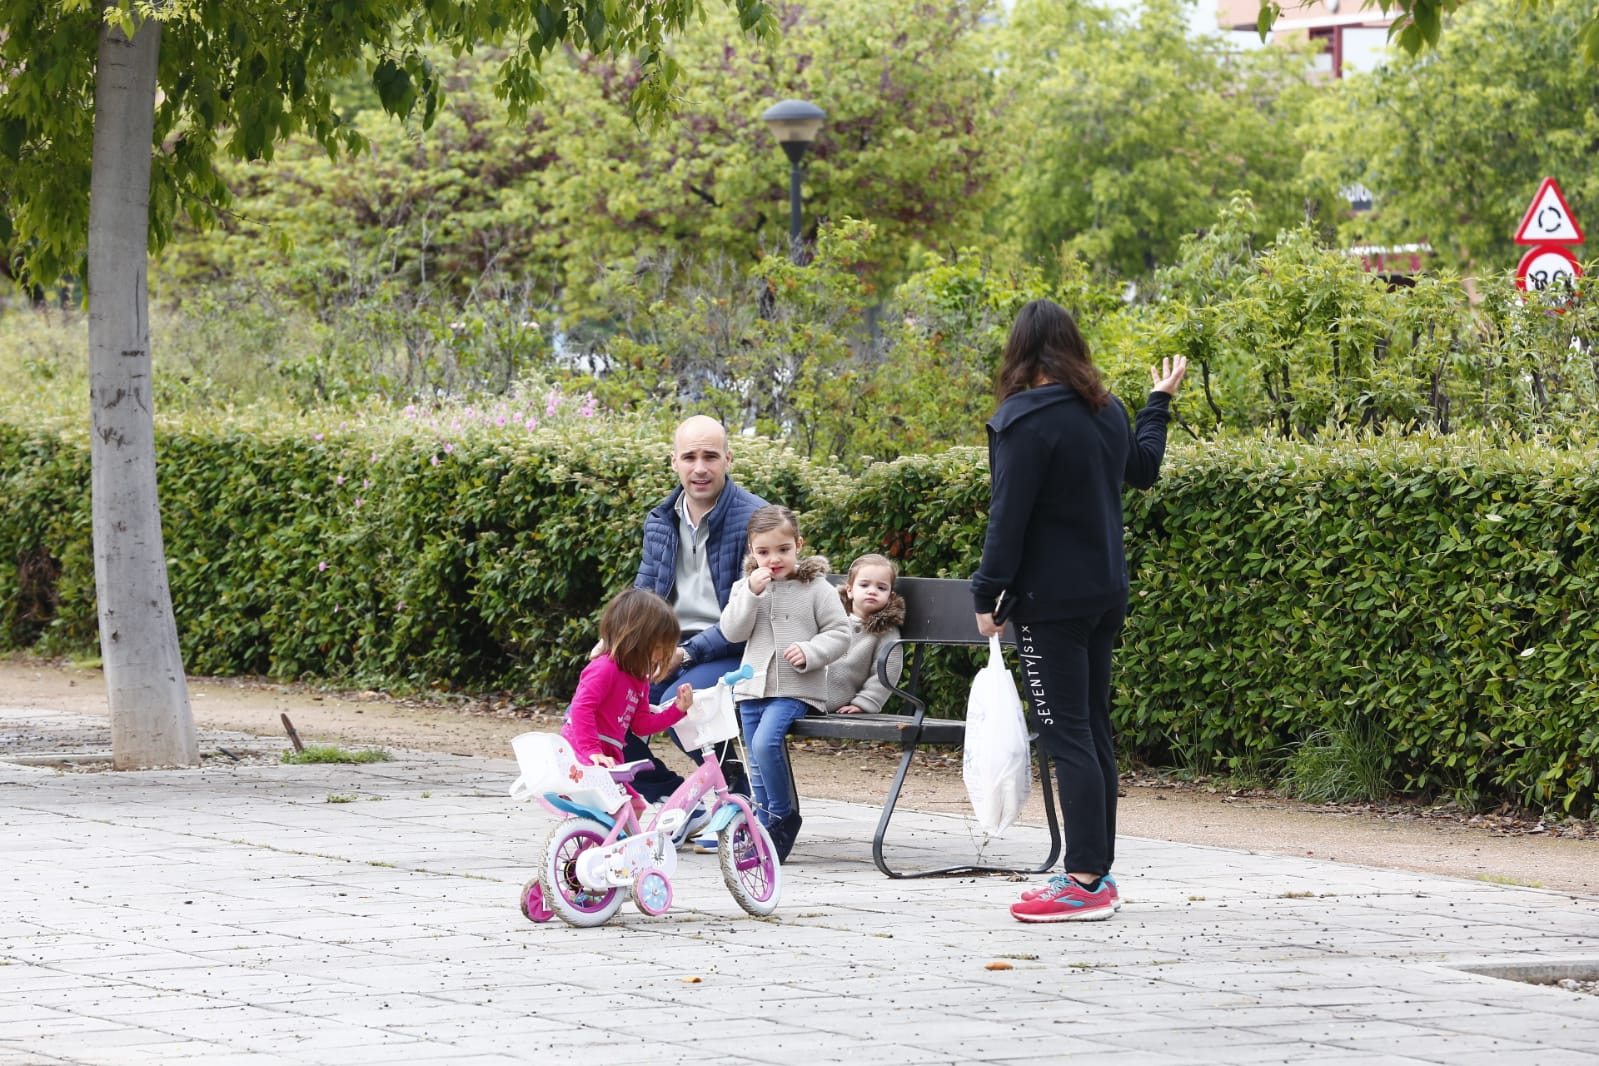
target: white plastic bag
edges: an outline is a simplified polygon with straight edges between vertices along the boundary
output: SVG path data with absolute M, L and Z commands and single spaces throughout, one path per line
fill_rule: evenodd
M 987 836 L 998 837 L 1017 818 L 1029 794 L 1031 781 L 1029 742 L 1021 701 L 1013 676 L 1004 663 L 998 636 L 990 637 L 990 660 L 974 679 L 968 699 L 963 756 L 963 777 L 979 826 Z

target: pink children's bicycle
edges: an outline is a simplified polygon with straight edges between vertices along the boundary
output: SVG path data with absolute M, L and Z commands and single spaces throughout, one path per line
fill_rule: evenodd
M 576 927 L 601 926 L 617 912 L 629 891 L 640 911 L 651 916 L 663 914 L 674 900 L 671 879 L 677 864 L 677 837 L 702 800 L 711 810 L 708 830 L 718 835 L 718 855 L 724 880 L 735 901 L 752 916 L 767 916 L 777 908 L 781 889 L 781 867 L 772 841 L 745 798 L 729 790 L 713 746 L 737 734 L 730 686 L 746 675 L 747 666 L 724 676 L 713 689 L 696 692 L 695 706 L 676 730 L 686 747 L 699 747 L 704 762 L 654 813 L 647 828 L 641 825 L 625 790 L 619 787 L 650 763 L 642 761 L 605 768 L 580 763 L 568 742 L 557 734 L 525 733 L 512 739 L 522 776 L 509 789 L 513 798 L 533 798 L 562 819 L 552 827 L 544 846 L 537 874 L 523 886 L 520 901 L 523 914 L 536 923 L 557 917 Z

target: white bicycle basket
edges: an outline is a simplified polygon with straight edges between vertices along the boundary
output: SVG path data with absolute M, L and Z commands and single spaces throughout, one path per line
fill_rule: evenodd
M 527 732 L 513 738 L 512 745 L 521 773 L 508 790 L 513 798 L 522 799 L 552 795 L 561 797 L 577 805 L 608 812 L 616 810 L 625 800 L 625 794 L 605 768 L 581 763 L 568 742 L 558 734 Z

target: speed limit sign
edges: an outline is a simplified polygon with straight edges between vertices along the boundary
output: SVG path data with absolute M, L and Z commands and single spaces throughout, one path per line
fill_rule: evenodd
M 1575 279 L 1582 274 L 1581 266 L 1571 252 L 1559 245 L 1541 244 L 1533 247 L 1523 256 L 1517 268 L 1516 281 L 1517 287 L 1523 291 L 1542 292 L 1549 291 L 1573 293 L 1575 289 Z

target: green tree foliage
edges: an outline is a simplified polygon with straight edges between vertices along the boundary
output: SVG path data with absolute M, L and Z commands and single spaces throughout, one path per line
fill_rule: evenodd
M 1587 412 L 1599 401 L 1599 365 L 1591 347 L 1599 329 L 1599 307 L 1584 299 L 1552 315 L 1558 295 L 1522 297 L 1506 272 L 1481 280 L 1482 308 L 1474 308 L 1458 275 L 1446 272 L 1414 279 L 1413 285 L 1393 286 L 1346 251 L 1324 247 L 1307 227 L 1286 232 L 1270 245 L 1256 249 L 1249 236 L 1258 225 L 1247 200 L 1235 200 L 1211 231 L 1185 242 L 1179 262 L 1157 274 L 1158 301 L 1126 312 L 1140 328 L 1122 331 L 1137 362 L 1148 363 L 1165 354 L 1184 354 L 1191 360 L 1190 383 L 1179 402 L 1194 428 L 1204 433 L 1269 430 L 1285 438 L 1313 438 L 1350 431 L 1407 432 L 1423 426 L 1446 432 L 1472 426 L 1518 435 L 1562 432 L 1592 422 Z
M 816 0 L 783 8 L 778 42 L 748 47 L 734 40 L 726 19 L 710 18 L 704 31 L 684 38 L 676 50 L 686 71 L 675 125 L 649 133 L 628 122 L 620 105 L 634 74 L 605 64 L 592 78 L 593 60 L 581 60 L 573 72 L 587 100 L 551 118 L 559 162 L 542 173 L 551 215 L 571 237 L 568 276 L 578 282 L 591 263 L 627 263 L 635 253 L 687 245 L 746 262 L 763 248 L 787 249 L 788 164 L 759 117 L 768 105 L 787 97 L 807 99 L 826 110 L 827 119 L 805 160 L 806 230 L 813 240 L 817 219 L 852 217 L 870 220 L 877 234 L 865 266 L 901 273 L 915 247 L 935 247 L 973 229 L 991 194 L 1004 109 L 993 93 L 987 35 L 980 30 L 987 0 L 904 0 L 872 5 L 849 0 Z
M 1361 9 L 1379 11 L 1394 18 L 1389 37 L 1411 55 L 1417 55 L 1427 48 L 1439 45 L 1445 18 L 1463 7 L 1463 0 L 1364 0 Z M 1599 64 L 1599 14 L 1591 13 L 1577 24 L 1567 43 L 1591 64 Z M 1261 0 L 1258 27 L 1263 41 L 1283 11 L 1283 6 L 1275 0 Z M 1550 0 L 1526 0 L 1518 5 L 1526 17 L 1535 17 Z
M 1544 176 L 1556 175 L 1579 222 L 1599 227 L 1599 171 L 1592 165 L 1599 150 L 1599 80 L 1593 67 L 1571 49 L 1571 38 L 1592 14 L 1592 5 L 1581 0 L 1550 0 L 1529 9 L 1515 0 L 1475 0 L 1456 15 L 1436 49 L 1417 57 L 1398 56 L 1383 69 L 1350 77 L 1329 89 L 1328 105 L 1317 114 L 1318 130 L 1306 131 L 1316 148 L 1307 158 L 1306 170 L 1331 182 L 1361 182 L 1374 192 L 1376 209 L 1344 224 L 1346 239 L 1387 244 L 1429 241 L 1445 264 L 1471 272 L 1494 273 L 1514 266 L 1521 252 L 1511 241 L 1522 215 Z
M 498 46 L 494 91 L 518 110 L 544 99 L 549 86 L 541 67 L 549 54 L 569 44 L 598 53 L 641 57 L 626 100 L 641 115 L 662 112 L 682 68 L 665 52 L 665 40 L 683 32 L 702 12 L 698 0 L 635 0 L 600 4 L 565 0 L 416 3 L 412 0 L 364 0 L 334 5 L 285 4 L 276 0 L 112 0 L 104 9 L 130 33 L 143 18 L 157 19 L 162 27 L 155 143 L 152 147 L 151 248 L 164 246 L 180 213 L 205 223 L 231 196 L 219 170 L 220 155 L 246 160 L 270 160 L 281 140 L 302 134 L 329 153 L 364 148 L 368 142 L 338 109 L 331 90 L 363 71 L 385 113 L 432 123 L 443 87 L 429 55 L 440 43 L 458 53 Z M 65 272 L 79 269 L 86 240 L 95 45 L 103 6 L 89 0 L 0 0 L 0 161 L 0 242 L 9 241 L 23 277 L 46 284 Z M 739 27 L 771 29 L 771 12 L 762 0 L 734 0 Z
M 788 165 L 759 116 L 773 101 L 790 96 L 812 99 L 829 117 L 806 160 L 805 206 L 812 240 L 817 218 L 870 217 L 877 232 L 869 267 L 901 272 L 916 250 L 971 233 L 988 201 L 995 170 L 991 148 L 1002 112 L 993 97 L 981 0 L 906 0 L 866 6 L 849 0 L 820 0 L 779 10 L 780 39 L 747 40 L 734 12 L 717 9 L 673 39 L 662 55 L 678 69 L 669 118 L 653 124 L 637 122 L 631 102 L 647 70 L 634 60 L 564 49 L 542 68 L 553 101 L 519 110 L 505 102 L 492 74 L 502 59 L 489 50 L 436 63 L 448 94 L 431 129 L 395 125 L 372 113 L 350 120 L 369 150 L 332 162 L 306 139 L 285 144 L 275 162 L 227 170 L 238 206 L 216 234 L 184 241 L 178 265 L 182 278 L 264 271 L 307 299 L 333 307 L 362 301 L 374 285 L 397 285 L 471 300 L 485 285 L 526 290 L 528 306 L 561 298 L 567 312 L 580 311 L 610 274 L 686 250 L 747 266 L 768 248 L 786 248 Z M 281 266 L 285 244 L 296 249 L 292 265 Z
M 859 467 L 871 457 L 890 458 L 983 441 L 982 423 L 990 413 L 997 359 L 1015 313 L 1026 300 L 1048 295 L 1097 311 L 1120 306 L 1113 292 L 1086 283 L 1080 268 L 1053 282 L 1039 266 L 1010 263 L 972 248 L 960 250 L 949 260 L 933 254 L 899 286 L 883 294 L 865 280 L 874 257 L 875 227 L 847 219 L 821 227 L 815 259 L 799 266 L 780 256 L 768 256 L 743 275 L 723 260 L 707 262 L 680 257 L 641 262 L 634 272 L 614 272 L 596 295 L 605 326 L 590 336 L 571 339 L 570 360 L 584 369 L 571 380 L 611 407 L 712 413 L 730 425 L 782 437 L 807 457 L 834 457 Z
M 999 84 L 1014 101 L 1015 161 L 1011 168 L 999 227 L 1031 253 L 1047 258 L 1062 244 L 1101 270 L 1136 278 L 1173 259 L 1180 238 L 1209 224 L 1219 203 L 1237 189 L 1251 192 L 1259 206 L 1263 237 L 1304 217 L 1307 190 L 1297 179 L 1300 151 L 1295 134 L 1297 89 L 1306 69 L 1302 58 L 1285 48 L 1238 52 L 1215 40 L 1189 37 L 1183 0 L 1149 0 L 1133 12 L 1080 0 L 1019 0 L 1009 22 Z

